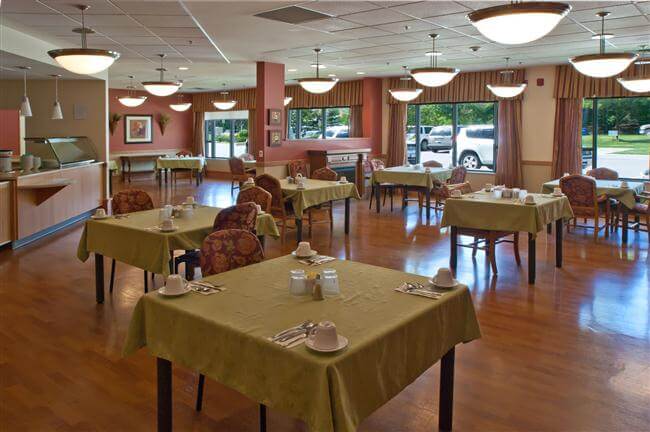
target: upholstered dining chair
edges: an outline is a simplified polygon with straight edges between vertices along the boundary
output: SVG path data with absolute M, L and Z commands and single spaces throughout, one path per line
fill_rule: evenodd
M 313 179 L 331 181 L 336 181 L 338 177 L 337 173 L 333 170 L 328 167 L 322 167 L 312 172 L 311 178 Z
M 466 178 L 467 170 L 464 166 L 458 166 L 454 168 L 453 167 L 450 177 L 447 181 L 446 183 L 449 184 L 460 184 L 465 182 Z
M 439 162 L 434 160 L 431 160 L 423 162 L 423 167 L 435 168 L 439 168 L 443 167 L 442 163 Z
M 482 250 L 486 252 L 486 257 L 490 262 L 491 267 L 494 274 L 498 274 L 496 259 L 496 245 L 503 243 L 511 243 L 513 246 L 513 252 L 517 266 L 521 266 L 521 260 L 519 250 L 519 232 L 497 231 L 463 228 L 458 228 L 458 235 L 474 237 L 474 241 L 468 245 L 459 245 L 462 247 L 467 247 L 472 248 L 472 258 L 476 256 L 478 250 Z M 512 239 L 506 239 L 512 235 Z
M 112 214 L 118 215 L 154 209 L 153 199 L 144 190 L 136 189 L 128 189 L 117 192 L 113 195 L 111 203 Z M 116 260 L 112 258 L 109 289 L 111 294 L 113 292 L 115 275 Z M 148 292 L 148 273 L 145 269 L 144 274 L 144 293 Z
M 296 177 L 296 175 L 300 173 L 304 178 L 308 177 L 308 173 L 307 164 L 305 160 L 296 160 L 290 161 L 287 165 L 288 174 L 292 177 Z
M 598 240 L 599 231 L 604 228 L 605 230 L 605 237 L 609 237 L 610 211 L 610 201 L 606 195 L 597 196 L 596 191 L 596 181 L 592 178 L 580 175 L 571 175 L 561 178 L 559 184 L 562 191 L 567 197 L 574 213 L 573 224 L 574 228 L 577 227 L 577 217 L 590 218 L 594 218 L 594 240 Z M 605 218 L 605 226 L 600 226 L 600 218 L 603 214 Z M 571 220 L 567 226 L 567 231 L 569 231 Z M 584 225 L 585 228 L 592 228 Z
M 175 184 L 177 181 L 177 173 L 187 173 L 191 185 L 193 178 L 193 170 L 185 168 L 175 168 L 171 170 L 171 181 Z M 193 152 L 185 150 L 178 151 L 176 154 L 177 157 L 193 157 Z
M 371 193 L 369 205 L 369 209 L 371 209 L 377 186 L 381 192 L 383 189 L 383 200 L 381 205 L 382 207 L 385 205 L 387 193 L 390 197 L 390 201 L 391 211 L 393 211 L 393 201 L 395 189 L 399 186 L 393 183 L 380 183 L 376 185 L 374 184 L 371 185 Z M 370 159 L 370 167 L 373 172 L 379 170 L 385 169 L 385 163 L 382 159 L 376 158 Z
M 331 229 L 333 229 L 333 205 L 332 201 L 308 208 L 307 212 L 309 227 L 309 234 L 311 235 L 313 225 L 320 223 L 329 223 Z M 336 181 L 338 176 L 335 171 L 327 167 L 322 167 L 312 172 L 311 178 L 317 180 Z M 324 212 L 328 215 L 326 219 L 318 220 L 314 216 Z
M 281 232 L 281 242 L 284 243 L 286 230 L 289 228 L 288 223 L 289 220 L 295 220 L 295 216 L 292 203 L 290 201 L 286 201 L 283 196 L 281 185 L 278 179 L 268 174 L 262 174 L 255 177 L 255 185 L 270 193 L 272 198 L 269 212 L 279 224 Z
M 449 184 L 445 183 L 437 182 L 432 190 L 432 196 L 434 199 L 434 211 L 443 210 L 445 201 L 450 197 L 453 190 L 460 190 L 462 194 L 472 193 L 472 189 L 470 183 L 466 182 L 454 184 Z M 422 206 L 422 197 L 420 193 L 419 201 L 420 200 L 419 204 Z
M 248 178 L 254 177 L 245 171 L 243 160 L 237 157 L 230 157 L 229 160 L 229 165 L 231 173 L 231 195 L 233 194 L 235 189 L 239 189 L 244 181 L 245 182 Z
M 270 193 L 260 187 L 256 186 L 250 186 L 252 187 L 247 187 L 240 191 L 237 198 L 237 204 L 249 202 L 252 202 L 260 206 L 262 210 L 266 212 L 270 212 L 272 197 Z
M 604 167 L 600 167 L 594 169 L 588 170 L 586 173 L 587 176 L 592 177 L 598 180 L 618 180 L 619 176 L 618 172 L 614 170 Z
M 238 157 L 243 161 L 245 162 L 249 161 L 253 161 L 256 159 L 255 158 L 252 154 L 248 153 L 243 153 Z M 252 167 L 248 168 L 245 168 L 245 172 L 254 176 L 256 173 L 256 168 Z
M 204 239 L 200 252 L 200 264 L 203 276 L 207 276 L 221 273 L 261 262 L 264 258 L 263 249 L 260 242 L 256 236 L 247 230 L 231 229 L 215 231 Z M 204 374 L 199 374 L 196 405 L 196 410 L 201 412 L 205 378 Z
M 648 233 L 650 241 L 650 198 L 646 198 L 645 203 L 641 202 L 637 202 L 632 209 L 628 209 L 628 217 L 632 215 L 636 221 L 627 227 L 636 231 L 642 230 L 640 229 L 645 225 L 645 231 Z M 619 222 L 622 217 L 621 211 L 617 211 L 616 215 L 616 219 L 612 225 L 612 232 L 616 231 L 618 230 Z

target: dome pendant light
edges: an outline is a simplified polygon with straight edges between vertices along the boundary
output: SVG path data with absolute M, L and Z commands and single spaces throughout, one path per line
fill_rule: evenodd
M 521 94 L 525 89 L 527 85 L 526 83 L 513 83 L 515 71 L 513 70 L 507 69 L 500 72 L 504 82 L 495 84 L 486 84 L 487 87 L 495 96 L 506 99 L 515 97 Z M 509 57 L 506 57 L 506 69 L 509 65 Z
M 310 78 L 306 78 L 298 79 L 298 82 L 302 88 L 306 91 L 310 93 L 317 94 L 321 94 L 325 93 L 329 91 L 335 86 L 338 81 L 338 79 L 330 77 L 325 78 L 321 78 L 319 75 L 320 68 L 319 57 L 321 50 L 319 47 L 313 50 L 316 54 L 316 61 L 315 65 L 316 73 L 316 77 Z
M 409 72 L 417 82 L 428 87 L 439 87 L 447 84 L 459 73 L 459 69 L 442 67 L 437 67 L 437 55 L 431 55 L 431 67 L 414 69 Z M 434 33 L 429 35 L 432 41 L 432 53 L 436 53 L 435 46 L 435 41 L 439 35 Z
M 49 75 L 55 79 L 55 100 L 53 106 L 51 117 L 52 120 L 62 120 L 63 118 L 62 110 L 61 105 L 58 99 L 58 79 L 62 76 L 60 75 L 57 74 L 53 75 Z
M 152 81 L 142 82 L 142 84 L 149 93 L 153 95 L 162 97 L 171 95 L 178 91 L 182 85 L 182 83 L 177 81 L 164 81 L 164 73 L 166 70 L 163 66 L 163 60 L 166 56 L 166 54 L 157 54 L 160 58 L 160 68 L 155 69 L 160 72 L 160 81 Z
M 640 76 L 625 78 L 617 78 L 617 81 L 626 89 L 632 92 L 639 93 L 650 92 L 650 71 L 646 70 L 646 65 L 650 62 L 650 58 L 640 58 L 635 65 L 641 67 L 641 74 Z M 638 52 L 643 53 L 650 52 L 644 45 Z
M 522 44 L 538 40 L 554 29 L 557 25 L 571 10 L 571 6 L 563 3 L 549 2 L 524 2 L 520 3 L 513 3 L 476 10 L 467 16 L 470 22 L 486 37 L 493 41 L 503 44 Z
M 145 96 L 138 96 L 135 92 L 135 88 L 133 85 L 133 79 L 136 78 L 132 75 L 129 75 L 130 80 L 130 84 L 127 88 L 127 94 L 123 96 L 118 97 L 118 101 L 123 105 L 129 107 L 136 107 L 142 105 L 146 101 L 147 97 Z
M 28 66 L 18 66 L 17 69 L 23 70 L 24 76 L 24 92 L 21 103 L 20 108 L 20 115 L 23 117 L 32 117 L 32 113 L 31 106 L 29 99 L 27 95 L 27 84 L 26 75 L 27 71 L 32 68 Z
M 599 78 L 605 78 L 614 76 L 622 72 L 626 69 L 638 58 L 638 54 L 630 53 L 605 53 L 605 40 L 612 36 L 604 33 L 604 25 L 605 17 L 609 15 L 609 12 L 600 12 L 596 14 L 601 18 L 601 34 L 597 35 L 600 45 L 600 50 L 599 54 L 593 54 L 577 56 L 569 59 L 578 72 L 590 77 Z
M 221 95 L 223 100 L 218 101 L 214 101 L 212 102 L 215 108 L 219 109 L 220 110 L 229 110 L 233 108 L 237 103 L 237 101 L 235 100 L 228 100 L 227 97 L 229 93 L 230 92 L 223 90 L 225 91 L 220 92 Z M 224 90 L 226 85 L 224 82 L 223 84 Z
M 169 105 L 171 109 L 178 112 L 182 112 L 186 111 L 191 107 L 192 103 L 190 102 L 183 102 L 183 94 L 179 93 L 178 94 L 178 102 L 175 104 L 171 104 Z
M 410 81 L 411 79 L 408 74 L 407 66 L 403 66 L 404 72 L 404 76 L 400 78 L 400 88 L 390 89 L 388 90 L 392 97 L 401 102 L 406 102 L 411 101 L 415 99 L 422 93 L 423 89 L 413 88 L 408 88 L 406 87 L 402 88 L 401 84 Z
M 82 48 L 71 48 L 59 49 L 48 51 L 48 54 L 61 66 L 67 70 L 74 73 L 86 75 L 92 75 L 103 71 L 110 67 L 120 56 L 118 52 L 100 49 L 87 48 L 86 36 L 95 32 L 91 29 L 85 27 L 85 17 L 84 12 L 90 7 L 86 5 L 81 5 L 77 6 L 81 11 L 82 23 L 82 27 L 74 29 L 73 32 L 81 34 Z

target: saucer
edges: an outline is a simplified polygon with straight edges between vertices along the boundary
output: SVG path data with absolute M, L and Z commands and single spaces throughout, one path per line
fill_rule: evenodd
M 341 335 L 337 335 L 338 343 L 337 347 L 328 349 L 324 349 L 316 347 L 312 339 L 308 338 L 305 341 L 305 345 L 312 350 L 319 352 L 328 353 L 335 352 L 343 349 L 348 346 L 349 342 L 347 338 Z
M 531 202 L 524 202 L 525 205 L 535 205 L 538 203 L 535 201 Z
M 166 229 L 161 227 L 159 228 L 161 232 L 166 233 L 173 232 L 177 230 L 179 228 L 176 226 L 172 226 L 174 227 L 168 228 Z
M 627 185 L 620 185 L 619 187 L 623 189 L 628 189 L 630 188 L 629 184 Z
M 196 208 L 198 207 L 198 203 L 194 202 L 195 203 L 190 203 L 185 202 L 181 203 L 182 206 L 186 206 L 191 205 L 194 207 L 192 208 Z
M 304 256 L 300 256 L 296 254 L 298 253 L 295 251 L 292 252 L 292 255 L 300 259 L 309 258 L 313 257 L 313 256 L 317 255 L 317 251 L 313 250 L 311 250 L 309 254 Z
M 338 184 L 344 185 L 350 183 L 349 181 L 338 181 Z
M 91 219 L 98 220 L 102 220 L 110 218 L 110 215 L 106 214 L 105 216 L 101 216 L 91 215 Z
M 191 290 L 186 284 L 183 291 L 179 293 L 177 293 L 171 294 L 166 292 L 166 286 L 164 286 L 160 287 L 157 291 L 160 295 L 168 297 L 176 297 L 181 296 L 191 291 Z
M 436 287 L 441 288 L 450 289 L 448 288 L 453 288 L 459 285 L 459 282 L 455 279 L 451 279 L 453 280 L 453 284 L 451 285 L 440 285 L 437 283 L 436 282 L 435 277 L 433 278 L 428 280 L 428 282 Z
M 554 197 L 562 197 L 565 195 L 562 193 L 558 194 L 554 193 L 552 193 L 550 194 Z

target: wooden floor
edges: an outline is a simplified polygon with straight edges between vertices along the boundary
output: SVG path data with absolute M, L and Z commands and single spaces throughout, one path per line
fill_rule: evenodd
M 564 269 L 555 269 L 553 237 L 542 233 L 537 243 L 538 268 L 537 285 L 528 286 L 525 267 L 516 268 L 509 244 L 497 248 L 499 275 L 492 278 L 482 253 L 473 262 L 470 250 L 460 250 L 458 278 L 471 289 L 484 338 L 456 349 L 455 431 L 650 431 L 650 305 L 648 240 L 646 233 L 631 233 L 629 247 L 620 248 L 620 234 L 595 244 L 591 235 L 578 232 L 566 235 Z M 118 263 L 116 289 L 103 305 L 95 305 L 92 260 L 82 264 L 75 256 L 82 225 L 78 224 L 18 251 L 0 250 L 0 431 L 152 431 L 155 426 L 155 360 L 144 351 L 123 360 L 120 351 L 133 307 L 142 293 L 142 271 Z M 352 204 L 352 229 L 348 239 L 343 234 L 343 205 L 336 205 L 334 234 L 325 223 L 315 227 L 311 243 L 317 250 L 334 256 L 421 274 L 432 274 L 438 266 L 448 266 L 449 242 L 447 229 L 440 229 L 437 217 L 427 226 L 413 204 L 405 212 L 384 210 L 380 216 L 368 211 L 367 200 Z M 257 431 L 257 409 L 254 402 L 208 379 L 203 413 L 193 411 L 196 376 L 192 371 L 174 368 L 174 411 L 175 431 Z M 361 424 L 360 431 L 436 431 L 438 366 L 434 367 Z M 198 190 L 180 183 L 176 189 L 160 192 L 152 180 L 132 183 L 151 192 L 158 203 L 180 203 L 187 194 L 196 194 L 201 203 L 218 206 L 231 205 L 229 183 L 207 180 Z M 306 431 L 304 424 L 270 408 L 269 432 Z M 266 257 L 275 257 L 291 251 L 291 239 L 282 249 L 279 240 L 267 240 Z M 522 261 L 527 262 L 525 239 L 521 244 Z

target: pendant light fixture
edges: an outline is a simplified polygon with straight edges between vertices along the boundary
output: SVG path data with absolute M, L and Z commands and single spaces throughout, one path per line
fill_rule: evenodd
M 404 76 L 400 78 L 400 84 L 399 88 L 389 89 L 389 93 L 390 93 L 392 97 L 401 102 L 406 102 L 411 101 L 418 97 L 422 93 L 423 89 L 413 88 L 407 88 L 406 85 L 403 88 L 402 83 L 406 83 L 412 79 L 408 74 L 407 66 L 402 66 L 404 70 Z
M 220 110 L 229 110 L 233 108 L 236 104 L 237 102 L 236 100 L 228 99 L 229 92 L 224 90 L 226 85 L 227 84 L 223 83 L 224 91 L 219 92 L 222 96 L 222 100 L 214 101 L 212 102 L 215 108 L 219 109 Z
M 126 87 L 127 89 L 127 94 L 123 96 L 118 97 L 118 101 L 123 105 L 129 107 L 136 107 L 142 105 L 146 101 L 147 97 L 142 95 L 141 97 L 135 93 L 135 88 L 133 84 L 133 79 L 136 78 L 132 75 L 129 75 L 130 81 L 130 85 Z
M 77 8 L 81 10 L 82 23 L 82 27 L 74 29 L 73 32 L 81 34 L 82 48 L 71 48 L 59 49 L 48 51 L 48 53 L 59 65 L 68 70 L 77 74 L 90 75 L 98 73 L 110 67 L 120 56 L 118 52 L 100 49 L 87 48 L 87 34 L 94 34 L 93 30 L 85 27 L 85 17 L 84 12 L 90 7 L 86 5 L 78 5 Z
M 142 84 L 149 93 L 153 95 L 162 97 L 171 95 L 178 91 L 182 85 L 182 83 L 178 81 L 164 81 L 164 73 L 166 70 L 163 66 L 163 61 L 166 56 L 167 55 L 162 53 L 157 55 L 160 57 L 160 67 L 155 69 L 160 72 L 160 77 L 159 81 L 150 81 L 142 82 Z
M 338 81 L 338 79 L 331 77 L 320 77 L 319 72 L 321 68 L 319 61 L 320 47 L 313 50 L 316 54 L 316 61 L 315 65 L 316 73 L 316 77 L 298 79 L 298 82 L 305 91 L 315 94 L 322 94 L 328 92 L 335 86 Z
M 650 92 L 650 71 L 647 70 L 647 64 L 650 63 L 650 57 L 642 57 L 636 62 L 636 66 L 641 68 L 641 73 L 639 76 L 626 78 L 617 78 L 617 81 L 626 89 L 632 92 L 639 93 Z M 638 53 L 650 53 L 650 50 L 642 46 Z
M 609 12 L 600 12 L 595 14 L 601 18 L 601 33 L 594 38 L 599 39 L 600 49 L 599 54 L 591 54 L 578 56 L 568 59 L 578 71 L 584 75 L 596 78 L 604 78 L 611 77 L 620 73 L 626 69 L 638 58 L 638 54 L 632 53 L 605 53 L 605 41 L 613 36 L 610 34 L 606 34 L 604 30 L 604 25 L 605 17 L 609 15 Z
M 17 66 L 18 69 L 23 70 L 24 76 L 24 92 L 21 103 L 20 108 L 20 115 L 23 117 L 32 117 L 32 113 L 31 106 L 29 99 L 27 95 L 27 83 L 26 74 L 28 70 L 31 70 L 31 67 L 27 66 Z
M 503 83 L 487 84 L 487 88 L 496 96 L 502 98 L 512 98 L 521 94 L 525 89 L 527 85 L 526 83 L 515 83 L 514 78 L 515 70 L 508 69 L 510 57 L 506 57 L 506 70 L 500 71 Z
M 554 29 L 561 20 L 571 11 L 571 6 L 563 3 L 549 2 L 515 2 L 508 4 L 480 9 L 468 14 L 469 21 L 486 37 L 493 41 L 503 44 L 522 44 L 534 41 L 541 38 Z
M 182 112 L 186 111 L 191 107 L 192 103 L 190 102 L 183 102 L 183 94 L 179 93 L 178 94 L 178 102 L 174 104 L 169 105 L 171 109 L 175 111 Z
M 58 79 L 62 76 L 58 74 L 49 75 L 55 79 L 55 100 L 53 106 L 51 117 L 52 120 L 59 120 L 63 119 L 63 117 L 61 105 L 58 99 Z
M 435 41 L 440 35 L 433 33 L 429 35 L 432 41 L 432 48 L 431 63 L 430 67 L 414 69 L 409 72 L 417 82 L 428 87 L 439 87 L 447 84 L 459 73 L 459 69 L 444 67 L 437 67 L 437 61 L 438 55 L 435 55 L 436 51 L 435 46 Z
M 285 97 L 284 100 L 284 106 L 286 106 L 294 99 L 291 97 Z

